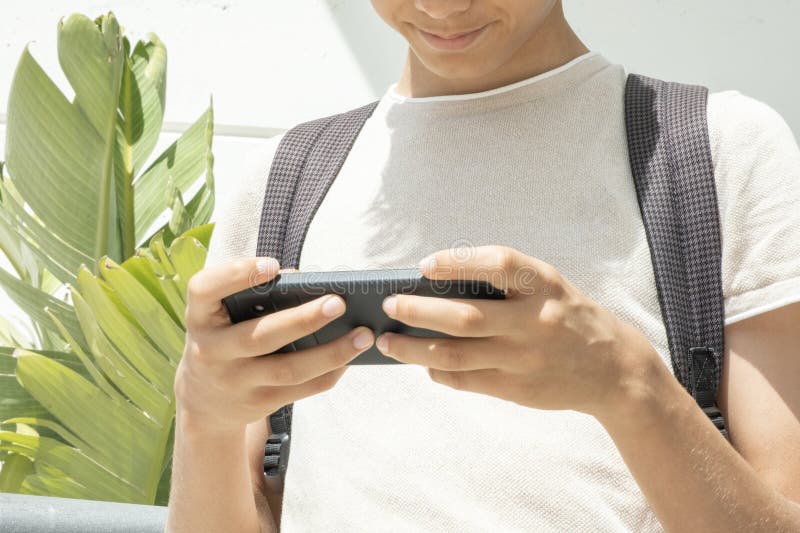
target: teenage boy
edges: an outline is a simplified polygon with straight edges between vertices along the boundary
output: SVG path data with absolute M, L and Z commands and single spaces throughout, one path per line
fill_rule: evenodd
M 305 352 L 258 357 L 319 328 L 343 312 L 343 300 L 331 295 L 264 318 L 231 325 L 219 299 L 275 276 L 279 267 L 273 259 L 254 258 L 266 176 L 281 135 L 273 139 L 255 171 L 241 177 L 229 202 L 219 207 L 207 267 L 189 281 L 186 349 L 176 376 L 177 424 L 168 531 L 310 531 L 800 531 L 800 208 L 800 150 L 786 122 L 770 106 L 732 90 L 709 95 L 708 122 L 721 221 L 726 351 L 718 400 L 731 438 L 728 443 L 673 375 L 648 246 L 630 170 L 623 106 L 626 71 L 585 46 L 565 20 L 560 0 L 372 0 L 376 12 L 410 44 L 400 79 L 388 88 L 362 130 L 308 229 L 299 266 L 300 271 L 408 267 L 423 259 L 424 273 L 499 271 L 508 300 L 473 302 L 406 296 L 386 299 L 384 309 L 398 320 L 466 337 L 444 341 L 387 335 L 376 340 L 379 348 L 406 365 L 344 366 L 375 341 L 366 328 Z M 265 485 L 262 464 L 269 414 L 294 401 L 290 462 L 283 494 L 273 494 Z

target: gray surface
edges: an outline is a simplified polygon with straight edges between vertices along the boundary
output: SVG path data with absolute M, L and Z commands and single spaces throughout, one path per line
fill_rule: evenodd
M 167 507 L 115 503 L 6 493 L 0 493 L 0 533 L 120 533 L 124 532 L 163 533 L 166 522 Z

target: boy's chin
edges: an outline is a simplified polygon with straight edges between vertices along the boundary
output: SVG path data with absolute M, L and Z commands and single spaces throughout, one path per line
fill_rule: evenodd
M 486 62 L 483 58 L 476 54 L 465 54 L 458 56 L 454 55 L 450 57 L 420 57 L 420 60 L 427 70 L 441 78 L 459 80 L 478 78 L 485 76 L 491 72 L 491 65 Z

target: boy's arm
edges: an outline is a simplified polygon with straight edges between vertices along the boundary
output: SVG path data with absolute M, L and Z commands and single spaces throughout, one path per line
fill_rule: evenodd
M 213 428 L 199 429 L 184 423 L 179 412 L 176 419 L 176 433 L 173 459 L 172 488 L 169 502 L 170 510 L 165 533 L 232 531 L 247 533 L 264 533 L 277 531 L 268 508 L 264 509 L 254 494 L 246 446 L 246 429 L 236 432 L 217 432 Z
M 623 458 L 666 531 L 745 532 L 800 532 L 800 368 L 799 345 L 800 303 L 795 303 L 727 326 L 725 362 L 719 399 L 730 432 L 731 446 L 663 365 L 655 365 L 648 380 L 649 386 L 624 402 L 616 413 L 601 421 L 615 442 Z
M 267 437 L 266 426 L 263 419 L 242 429 L 241 435 L 194 436 L 190 433 L 176 433 L 173 469 L 174 482 L 169 505 L 176 512 L 172 523 L 168 523 L 166 532 L 197 531 L 215 531 L 213 521 L 200 522 L 192 521 L 209 513 L 220 511 L 240 519 L 239 528 L 232 522 L 219 531 L 266 532 L 278 530 L 280 502 L 271 491 L 262 491 L 254 473 L 262 471 L 263 447 Z M 212 220 L 215 224 L 206 259 L 205 268 L 236 258 L 256 256 L 256 243 L 263 202 L 263 192 L 273 156 L 282 137 L 282 133 L 270 138 L 257 148 L 247 153 L 240 172 L 229 178 L 224 187 L 219 187 Z M 277 519 L 272 519 L 271 509 L 277 509 Z M 193 529 L 184 524 L 201 524 Z M 201 502 L 190 506 L 188 502 Z
M 246 432 L 246 444 L 253 491 L 260 522 L 263 532 L 272 531 L 279 532 L 283 492 L 276 493 L 266 485 L 265 476 L 263 469 L 264 445 L 269 435 L 268 416 L 266 418 L 248 425 Z

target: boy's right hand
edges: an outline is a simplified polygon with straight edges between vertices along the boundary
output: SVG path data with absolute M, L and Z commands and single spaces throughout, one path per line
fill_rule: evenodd
M 348 334 L 327 343 L 296 352 L 272 354 L 277 349 L 317 330 L 343 313 L 345 309 L 345 301 L 339 295 L 325 295 L 295 307 L 232 325 L 221 300 L 230 294 L 271 280 L 279 272 L 279 264 L 272 258 L 254 258 L 235 259 L 200 270 L 188 282 L 185 320 L 187 331 L 183 356 L 177 368 L 174 385 L 177 408 L 182 427 L 193 432 L 239 430 L 290 403 L 332 388 L 347 369 L 346 364 L 373 344 L 374 333 L 366 327 L 356 328 Z

